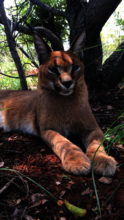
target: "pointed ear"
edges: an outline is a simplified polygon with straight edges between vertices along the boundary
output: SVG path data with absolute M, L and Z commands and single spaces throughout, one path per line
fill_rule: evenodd
M 70 49 L 72 51 L 78 55 L 81 61 L 82 61 L 83 55 L 83 49 L 85 44 L 86 34 L 86 30 L 84 30 L 81 34 L 80 33 L 72 43 Z
M 47 57 L 48 57 L 52 50 L 51 49 L 49 46 L 42 38 L 35 30 L 34 33 L 34 42 L 37 54 L 38 59 L 40 64 L 41 65 Z

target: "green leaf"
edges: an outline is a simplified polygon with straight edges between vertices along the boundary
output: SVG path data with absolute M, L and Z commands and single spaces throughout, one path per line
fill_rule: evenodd
M 124 49 L 117 49 L 114 51 L 123 51 Z

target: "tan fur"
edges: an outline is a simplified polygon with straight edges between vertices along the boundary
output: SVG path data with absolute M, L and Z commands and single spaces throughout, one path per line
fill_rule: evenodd
M 0 111 L 0 123 L 4 123 L 0 126 L 6 131 L 18 129 L 22 131 L 34 134 L 39 135 L 61 160 L 64 168 L 68 172 L 79 175 L 82 174 L 87 175 L 91 169 L 91 162 L 93 159 L 94 154 L 103 139 L 103 134 L 96 122 L 88 102 L 88 94 L 87 87 L 84 80 L 84 66 L 77 55 L 75 53 L 75 49 L 72 48 L 80 48 L 81 40 L 77 39 L 75 45 L 67 52 L 59 51 L 50 51 L 50 49 L 39 36 L 35 32 L 35 44 L 38 55 L 40 58 L 40 62 L 43 61 L 39 68 L 38 81 L 38 89 L 35 91 L 0 91 L 0 108 L 4 111 Z M 106 154 L 103 145 L 101 145 L 95 157 L 94 164 L 94 169 L 96 173 L 109 176 L 114 175 L 116 168 L 116 163 L 114 159 Z M 76 145 L 69 140 L 74 136 L 82 143 L 87 151 L 86 154 Z M 78 66 L 79 69 L 72 74 L 72 70 L 73 66 Z M 56 68 L 57 73 L 54 73 L 52 68 Z M 65 85 L 70 82 L 68 89 Z M 45 53 L 45 59 L 43 60 L 43 57 Z

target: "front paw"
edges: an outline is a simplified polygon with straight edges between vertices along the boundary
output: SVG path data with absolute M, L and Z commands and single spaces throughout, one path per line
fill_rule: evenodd
M 91 169 L 91 163 L 88 157 L 82 152 L 71 151 L 70 154 L 68 154 L 62 162 L 62 164 L 64 168 L 67 172 L 72 173 L 76 175 L 82 175 L 82 174 L 86 175 L 90 173 Z
M 102 154 L 104 155 L 99 155 L 99 154 L 95 156 L 94 163 L 94 169 L 95 173 L 105 176 L 113 176 L 115 174 L 116 170 L 116 164 L 117 164 L 114 158 L 110 156 L 106 155 Z

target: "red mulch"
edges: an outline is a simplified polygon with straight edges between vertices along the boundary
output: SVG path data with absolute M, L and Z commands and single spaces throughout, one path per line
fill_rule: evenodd
M 97 202 L 91 174 L 88 177 L 71 175 L 64 171 L 59 160 L 49 148 L 44 144 L 40 138 L 18 132 L 11 133 L 13 132 L 6 133 L 0 130 L 0 162 L 4 162 L 4 166 L 0 165 L 4 168 L 14 169 L 35 181 L 51 193 L 58 199 L 65 199 L 69 202 L 81 208 L 87 209 L 87 213 L 85 217 L 76 217 L 68 211 L 63 210 L 57 203 L 55 199 L 53 198 L 46 192 L 34 183 L 22 176 L 10 171 L 0 171 L 0 189 L 3 187 L 15 177 L 15 178 L 8 188 L 0 194 L 0 220 L 16 220 L 20 219 L 37 220 L 68 220 L 85 219 L 89 220 L 94 219 L 98 219 Z M 117 169 L 117 171 L 110 184 L 101 183 L 99 180 L 100 176 L 95 175 L 96 185 L 101 207 L 113 192 L 113 195 L 102 209 L 102 219 L 117 220 L 124 219 L 124 181 L 114 193 L 114 191 L 119 185 L 124 178 L 124 164 Z M 102 91 L 97 94 L 94 94 L 90 99 L 91 106 L 94 114 L 101 128 L 105 131 L 117 117 L 120 111 L 124 109 L 124 90 L 114 89 L 116 90 Z M 114 156 L 119 164 L 124 163 L 124 144 L 117 151 L 117 145 L 113 144 L 110 151 L 110 155 Z M 123 117 L 116 123 L 123 121 Z M 32 195 L 34 199 L 33 202 Z

